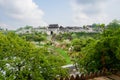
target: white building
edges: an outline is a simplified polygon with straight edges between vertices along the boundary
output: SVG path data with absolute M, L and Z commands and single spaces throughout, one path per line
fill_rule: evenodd
M 60 26 L 57 24 L 51 24 L 47 27 L 43 27 L 31 28 L 26 28 L 28 29 L 23 28 L 15 32 L 18 34 L 21 34 L 19 33 L 24 34 L 28 33 L 31 34 L 33 32 L 38 32 L 47 33 L 49 35 L 62 33 L 69 32 L 95 32 L 92 27 L 91 25 L 88 25 L 84 27 L 72 26 L 68 26 L 66 27 Z
M 32 32 L 32 28 L 27 29 L 21 28 L 21 29 L 16 31 L 17 34 L 31 34 Z
M 57 34 L 59 33 L 59 25 L 57 24 L 50 24 L 47 29 L 47 33 L 48 35 Z

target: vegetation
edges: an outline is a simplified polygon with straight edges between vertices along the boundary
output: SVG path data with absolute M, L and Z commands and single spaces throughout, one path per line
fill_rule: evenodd
M 56 48 L 56 51 L 63 56 L 66 60 L 67 64 L 70 64 L 71 62 L 70 58 L 66 52 L 67 51 L 62 50 L 64 49 Z
M 58 55 L 56 56 L 48 52 L 47 48 L 38 48 L 34 45 L 29 42 L 26 41 L 17 36 L 16 34 L 12 33 L 5 33 L 7 34 L 0 33 L 0 56 L 0 79 L 13 80 L 11 79 L 20 80 L 51 80 L 58 75 L 67 75 L 66 70 L 62 69 L 61 66 L 65 64 L 66 64 L 65 60 L 61 57 Z
M 101 37 L 99 39 L 91 41 L 85 46 L 87 47 L 83 47 L 80 53 L 79 60 L 78 59 L 80 69 L 86 72 L 87 70 L 87 72 L 100 70 L 103 69 L 115 69 L 120 70 L 120 41 L 119 43 L 120 39 L 120 24 L 117 22 L 113 22 L 115 21 L 111 22 L 108 26 L 107 24 L 107 29 L 103 31 L 104 32 L 100 35 Z
M 60 67 L 67 64 L 78 64 L 74 67 L 78 67 L 77 70 L 79 67 L 80 72 L 86 73 L 87 72 L 96 71 L 104 69 L 111 69 L 120 70 L 120 21 L 116 20 L 113 20 L 112 22 L 105 26 L 105 24 L 93 24 L 91 27 L 99 33 L 95 33 L 75 32 L 67 33 L 53 34 L 51 37 L 46 34 L 36 32 L 21 34 L 15 34 L 14 31 L 8 32 L 10 31 L 2 31 L 2 29 L 1 28 L 0 37 L 0 64 L 0 79 L 4 80 L 13 80 L 11 79 L 20 80 L 52 80 L 57 76 L 64 76 L 68 75 L 68 71 Z M 18 30 L 23 29 L 32 29 L 32 26 L 25 26 L 27 27 L 23 28 L 18 29 Z M 86 25 L 83 27 L 87 29 Z
M 39 42 L 47 40 L 46 39 L 46 34 L 38 33 L 32 33 L 30 34 L 20 34 L 19 36 L 24 38 L 28 41 L 32 41 Z

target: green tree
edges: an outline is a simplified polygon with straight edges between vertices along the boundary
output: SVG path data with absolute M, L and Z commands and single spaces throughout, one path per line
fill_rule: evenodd
M 80 68 L 82 68 L 86 71 L 90 72 L 91 71 L 95 71 L 103 69 L 116 69 L 120 70 L 120 24 L 116 23 L 117 22 L 113 22 L 109 24 L 108 25 L 108 26 L 106 30 L 104 30 L 99 39 L 95 41 L 91 41 L 88 45 L 87 43 L 87 46 L 82 49 L 81 51 L 79 63 L 80 64 Z
M 23 28 L 26 29 L 30 29 L 31 28 L 32 30 L 33 26 L 29 26 L 27 25 Z
M 60 56 L 57 56 L 57 57 L 49 53 L 47 48 L 39 48 L 34 45 L 31 43 L 26 41 L 15 34 L 13 33 L 5 33 L 7 34 L 0 33 L 0 65 L 0 79 L 11 80 L 52 80 L 58 75 L 62 76 L 67 74 L 66 70 L 62 69 L 61 66 L 65 64 L 65 60 Z

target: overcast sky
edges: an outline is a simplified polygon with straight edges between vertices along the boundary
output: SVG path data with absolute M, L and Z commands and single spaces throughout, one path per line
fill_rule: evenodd
M 34 27 L 47 25 L 50 24 L 59 24 L 65 26 L 71 26 L 75 25 L 80 26 L 95 23 L 108 23 L 114 19 L 120 19 L 120 9 L 119 11 L 120 5 L 120 0 L 0 0 L 0 26 L 9 28 L 10 29 L 14 29 L 28 25 L 34 26 Z

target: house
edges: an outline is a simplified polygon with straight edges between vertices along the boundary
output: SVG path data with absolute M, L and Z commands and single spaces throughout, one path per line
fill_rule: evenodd
M 87 25 L 83 28 L 85 28 L 85 32 L 95 32 L 92 27 L 92 25 Z
M 29 34 L 33 32 L 37 32 L 46 33 L 49 35 L 57 34 L 61 33 L 70 32 L 95 32 L 92 27 L 91 25 L 87 25 L 82 27 L 76 26 L 65 26 L 67 27 L 60 26 L 57 24 L 51 24 L 49 25 L 47 26 L 49 27 L 44 27 L 30 28 L 22 28 L 16 31 L 16 33 L 20 34 L 18 33 L 24 34 L 29 33 Z
M 47 29 L 47 34 L 50 35 L 54 34 L 58 34 L 59 29 L 59 25 L 57 24 L 50 24 Z
M 67 26 L 66 28 L 67 32 L 84 32 L 84 29 L 82 27 L 74 26 Z
M 16 33 L 19 34 L 31 34 L 32 32 L 32 28 L 24 29 L 26 28 L 21 28 L 17 30 Z
M 68 32 L 65 27 L 61 26 L 59 28 L 59 33 L 63 33 Z

